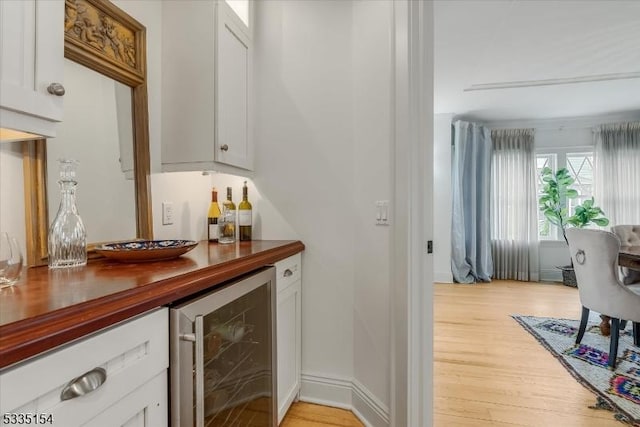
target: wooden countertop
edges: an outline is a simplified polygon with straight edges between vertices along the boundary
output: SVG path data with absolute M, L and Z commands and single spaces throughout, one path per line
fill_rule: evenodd
M 636 270 L 640 270 L 640 246 L 621 246 L 619 254 L 619 265 Z
M 51 270 L 46 267 L 31 268 L 24 271 L 19 282 L 11 287 L 0 290 L 0 369 L 156 307 L 162 306 L 222 283 L 302 251 L 305 246 L 299 241 L 262 241 L 240 242 L 230 245 L 218 245 L 203 241 L 191 251 L 177 259 L 148 263 L 127 264 L 105 259 L 92 261 L 84 268 Z

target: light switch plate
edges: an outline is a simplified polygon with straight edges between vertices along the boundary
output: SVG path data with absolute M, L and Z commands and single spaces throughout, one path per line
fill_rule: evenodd
M 380 201 L 376 201 L 375 204 L 376 210 L 375 214 L 376 220 L 375 224 L 384 226 L 390 224 L 389 217 L 389 200 L 382 200 Z
M 174 220 L 173 202 L 163 202 L 162 205 L 162 224 L 165 225 L 172 225 Z

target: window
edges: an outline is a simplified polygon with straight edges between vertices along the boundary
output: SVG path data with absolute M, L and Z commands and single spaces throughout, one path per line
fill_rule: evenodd
M 580 205 L 583 201 L 592 197 L 593 193 L 594 172 L 593 167 L 593 150 L 577 150 L 573 152 L 566 150 L 553 150 L 556 152 L 550 153 L 536 153 L 537 188 L 538 198 L 541 196 L 542 184 L 541 172 L 543 168 L 547 167 L 551 168 L 554 172 L 561 168 L 567 168 L 575 181 L 571 187 L 577 190 L 579 194 L 578 198 L 567 200 L 567 206 L 569 210 L 569 215 L 573 214 L 576 206 Z M 538 232 L 540 240 L 556 240 L 561 239 L 558 228 L 550 224 L 541 211 L 538 211 Z

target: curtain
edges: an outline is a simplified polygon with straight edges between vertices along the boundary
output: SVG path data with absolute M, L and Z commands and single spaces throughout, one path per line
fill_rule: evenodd
M 596 205 L 601 207 L 610 221 L 610 225 L 640 224 L 640 122 L 603 125 L 594 129 L 595 149 L 595 168 L 596 176 L 594 190 L 594 194 Z
M 490 238 L 490 181 L 491 159 L 491 139 L 489 130 L 483 126 L 462 121 L 457 121 L 453 124 L 452 171 L 452 257 L 451 264 L 454 281 L 461 283 L 472 283 L 478 281 L 490 281 L 493 269 L 491 257 Z
M 524 281 L 538 281 L 539 277 L 537 214 L 536 172 L 535 168 L 534 129 L 503 129 L 501 130 L 492 130 L 491 135 L 493 147 L 491 184 L 492 188 L 491 215 L 491 250 L 494 267 L 494 279 L 512 279 Z

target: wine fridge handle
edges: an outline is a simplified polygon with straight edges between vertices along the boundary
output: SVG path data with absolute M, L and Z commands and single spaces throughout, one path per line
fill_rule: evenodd
M 204 337 L 203 330 L 203 316 L 198 314 L 195 319 L 195 367 L 196 411 L 196 427 L 204 427 L 204 345 L 203 341 Z

